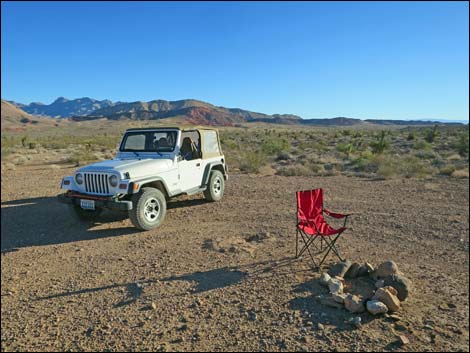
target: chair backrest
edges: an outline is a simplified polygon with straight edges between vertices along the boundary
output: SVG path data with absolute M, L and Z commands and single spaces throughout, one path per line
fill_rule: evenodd
M 297 200 L 297 215 L 298 219 L 303 220 L 314 220 L 318 219 L 318 216 L 322 216 L 323 206 L 323 189 L 315 189 L 313 190 L 300 191 L 296 192 Z

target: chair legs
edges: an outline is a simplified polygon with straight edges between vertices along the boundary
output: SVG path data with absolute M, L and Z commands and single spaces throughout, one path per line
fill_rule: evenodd
M 339 233 L 332 241 L 329 237 L 320 235 L 312 236 L 303 233 L 301 230 L 297 229 L 296 232 L 296 258 L 298 258 L 304 254 L 306 250 L 313 261 L 315 268 L 320 268 L 326 259 L 328 255 L 331 251 L 337 256 L 340 261 L 344 261 L 336 245 L 337 240 L 342 233 L 343 232 Z M 326 252 L 323 257 L 319 263 L 315 260 L 315 256 L 322 254 L 322 253 Z M 299 233 L 304 244 L 300 250 L 298 245 L 299 241 Z M 310 246 L 313 244 L 318 251 L 313 254 L 310 250 Z M 315 242 L 319 237 L 320 246 L 316 246 Z

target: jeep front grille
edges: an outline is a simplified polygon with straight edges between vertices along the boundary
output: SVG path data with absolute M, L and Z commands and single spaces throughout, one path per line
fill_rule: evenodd
M 107 174 L 89 173 L 84 173 L 85 187 L 86 192 L 96 194 L 100 194 L 109 195 L 109 189 L 108 176 Z

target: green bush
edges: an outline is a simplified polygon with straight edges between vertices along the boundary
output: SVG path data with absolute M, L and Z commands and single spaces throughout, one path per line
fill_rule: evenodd
M 293 165 L 295 166 L 290 166 L 279 169 L 277 173 L 278 175 L 287 176 L 308 176 L 312 175 L 312 171 L 308 168 L 302 165 Z
M 439 169 L 439 174 L 443 175 L 450 176 L 453 174 L 456 169 L 455 166 L 451 165 L 447 165 L 444 167 Z
M 431 129 L 426 129 L 424 133 L 424 139 L 429 143 L 433 143 L 436 138 L 438 135 L 438 130 L 437 132 L 438 127 L 437 125 L 433 125 L 435 126 Z
M 255 173 L 259 172 L 259 169 L 266 164 L 266 156 L 259 152 L 250 151 L 243 153 L 239 162 L 240 168 L 240 170 L 246 172 L 251 173 Z
M 420 141 L 416 141 L 413 145 L 413 149 L 422 150 L 428 150 L 432 149 L 432 146 L 428 143 L 422 140 L 418 140 Z
M 389 143 L 386 138 L 386 133 L 383 129 L 380 134 L 376 136 L 376 140 L 370 143 L 370 147 L 372 148 L 372 152 L 375 154 L 380 154 L 384 152 L 385 150 L 389 148 Z
M 269 156 L 274 156 L 283 151 L 288 151 L 289 147 L 289 142 L 285 139 L 272 138 L 268 138 L 264 140 L 263 139 L 261 146 L 262 151 Z
M 355 152 L 356 148 L 355 147 L 352 143 L 340 143 L 338 144 L 337 144 L 336 148 L 338 151 L 344 153 L 348 159 L 350 155 Z
M 454 147 L 459 154 L 460 156 L 464 157 L 468 156 L 469 152 L 469 135 L 468 131 L 463 131 L 465 132 L 461 133 L 456 143 L 454 143 Z

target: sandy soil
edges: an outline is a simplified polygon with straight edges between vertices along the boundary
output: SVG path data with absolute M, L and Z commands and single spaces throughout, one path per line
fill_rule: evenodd
M 56 201 L 61 178 L 73 172 L 72 168 L 55 169 L 38 166 L 2 172 L 1 249 L 1 347 L 2 351 L 96 350 L 103 351 L 162 351 L 166 350 L 211 351 L 294 350 L 469 351 L 469 179 L 396 180 L 380 181 L 343 177 L 309 178 L 232 174 L 227 184 L 225 198 L 219 203 L 206 203 L 200 195 L 172 200 L 163 227 L 153 231 L 137 232 L 124 214 L 107 212 L 99 223 L 77 224 L 69 215 L 65 206 Z M 352 315 L 346 311 L 322 306 L 313 297 L 328 291 L 318 284 L 319 273 L 310 270 L 308 258 L 293 260 L 295 245 L 295 190 L 325 188 L 326 207 L 334 211 L 351 211 L 357 213 L 340 243 L 343 254 L 350 260 L 377 264 L 385 260 L 394 260 L 413 283 L 413 292 L 398 313 L 400 321 L 387 317 L 372 318 L 369 314 Z M 354 316 L 362 316 L 363 326 L 358 329 L 347 321 Z M 397 343 L 397 335 L 405 335 L 411 342 L 403 347 Z

